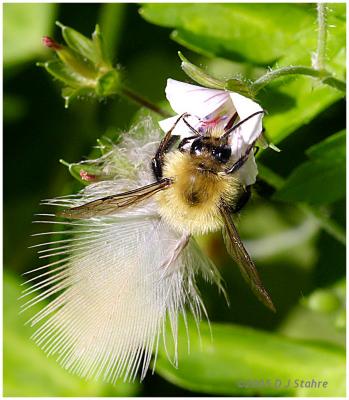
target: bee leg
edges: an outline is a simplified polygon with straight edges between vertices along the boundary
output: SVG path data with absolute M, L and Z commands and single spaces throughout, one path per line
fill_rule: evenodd
M 176 135 L 171 135 L 167 138 L 166 138 L 167 134 L 163 140 L 166 139 L 166 143 L 165 142 L 162 146 L 162 141 L 155 155 L 152 159 L 151 163 L 154 175 L 159 182 L 162 179 L 163 175 L 162 171 L 163 161 L 164 156 L 166 153 L 178 139 L 180 137 Z
M 156 152 L 154 157 L 152 159 L 151 163 L 154 175 L 158 181 L 162 179 L 163 173 L 162 169 L 164 156 L 173 144 L 179 137 L 176 135 L 172 135 L 172 133 L 179 121 L 190 114 L 184 113 L 176 120 L 174 124 L 161 141 L 159 146 Z
M 255 146 L 255 142 L 254 142 L 250 145 L 249 145 L 245 152 L 232 166 L 228 168 L 224 171 L 224 174 L 231 174 L 235 172 L 242 167 L 247 160 L 251 151 L 254 147 Z
M 164 156 L 169 149 L 171 148 L 174 143 L 178 140 L 179 136 L 175 135 L 174 135 L 172 136 L 171 136 L 167 143 L 162 152 L 157 151 L 156 155 L 152 158 L 151 164 L 153 172 L 158 182 L 159 181 L 163 178 L 162 165 L 163 167 L 163 160 Z
M 162 171 L 162 167 L 161 163 L 156 157 L 152 158 L 151 165 L 153 172 L 154 175 L 157 181 L 159 181 L 161 180 L 163 175 Z
M 242 167 L 247 160 L 249 156 L 251 151 L 254 150 L 254 156 L 255 154 L 256 156 L 260 149 L 260 147 L 256 145 L 257 140 L 259 140 L 263 134 L 264 128 L 263 129 L 260 135 L 253 143 L 248 146 L 244 154 L 230 167 L 224 171 L 224 174 L 230 174 L 235 172 Z
M 183 151 L 183 147 L 191 140 L 199 137 L 197 136 L 199 135 L 196 135 L 192 136 L 183 138 L 181 142 L 179 143 L 178 148 L 181 151 Z

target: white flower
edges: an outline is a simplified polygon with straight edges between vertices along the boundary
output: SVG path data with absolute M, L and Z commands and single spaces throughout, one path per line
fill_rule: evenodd
M 168 79 L 166 89 L 166 96 L 172 108 L 178 115 L 159 122 L 161 128 L 166 132 L 171 128 L 180 115 L 184 113 L 191 114 L 186 119 L 192 127 L 199 131 L 203 131 L 206 127 L 221 125 L 223 129 L 236 112 L 238 117 L 234 124 L 245 119 L 255 113 L 263 111 L 259 104 L 237 93 L 228 91 L 206 88 L 177 81 L 172 79 Z M 232 150 L 232 162 L 238 160 L 245 152 L 249 145 L 255 142 L 262 132 L 262 124 L 263 112 L 249 119 L 231 133 L 229 142 Z M 248 185 L 255 183 L 256 177 L 258 172 L 253 153 L 251 152 L 249 158 L 239 171 L 240 178 L 243 184 Z M 178 135 L 182 138 L 194 135 L 184 122 L 180 120 L 173 132 L 174 135 Z

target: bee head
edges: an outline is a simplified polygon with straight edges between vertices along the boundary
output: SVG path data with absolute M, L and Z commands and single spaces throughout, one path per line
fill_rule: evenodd
M 225 143 L 219 143 L 216 145 L 206 141 L 204 136 L 194 140 L 192 143 L 190 150 L 190 154 L 197 156 L 205 154 L 209 154 L 218 162 L 223 164 L 228 162 L 231 156 L 231 147 Z
M 231 156 L 231 147 L 227 145 L 220 145 L 222 146 L 213 147 L 212 152 L 212 154 L 217 161 L 224 164 L 228 162 Z

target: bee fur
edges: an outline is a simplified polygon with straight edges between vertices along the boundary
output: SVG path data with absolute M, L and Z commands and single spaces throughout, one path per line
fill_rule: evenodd
M 192 234 L 202 234 L 220 229 L 223 225 L 220 215 L 219 208 L 220 204 L 229 204 L 232 209 L 237 205 L 241 196 L 244 192 L 244 188 L 235 174 L 227 175 L 219 174 L 222 169 L 222 165 L 213 159 L 211 159 L 205 155 L 195 157 L 188 153 L 177 150 L 165 154 L 163 170 L 163 176 L 174 178 L 174 183 L 167 189 L 157 194 L 157 199 L 159 206 L 159 212 L 162 218 L 173 228 L 177 231 L 182 233 L 189 232 Z

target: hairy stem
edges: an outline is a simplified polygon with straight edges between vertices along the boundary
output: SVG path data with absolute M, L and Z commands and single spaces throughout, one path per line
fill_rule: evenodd
M 333 77 L 331 74 L 324 70 L 318 70 L 311 67 L 303 66 L 286 66 L 271 71 L 256 80 L 252 85 L 252 90 L 256 93 L 260 90 L 265 86 L 270 83 L 276 79 L 289 75 L 302 75 L 314 77 L 320 79 L 324 83 L 335 88 L 344 92 L 346 91 L 346 84 L 345 82 Z
M 151 102 L 132 90 L 124 86 L 123 86 L 121 90 L 121 94 L 125 97 L 142 106 L 158 114 L 162 117 L 167 118 L 173 116 L 167 112 Z
M 317 3 L 317 16 L 318 30 L 317 45 L 317 49 L 312 62 L 313 67 L 318 70 L 324 70 L 325 68 L 326 49 L 327 33 L 327 3 Z

